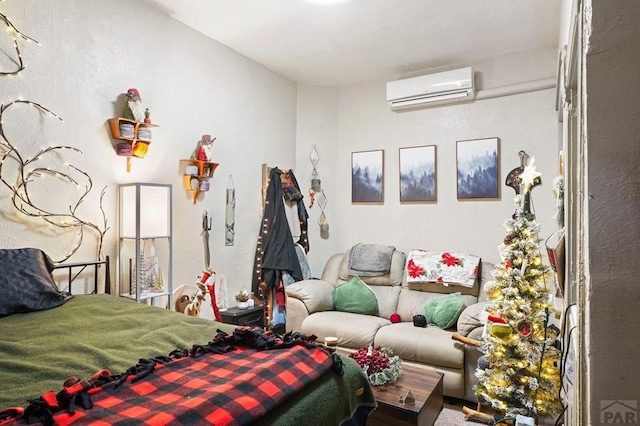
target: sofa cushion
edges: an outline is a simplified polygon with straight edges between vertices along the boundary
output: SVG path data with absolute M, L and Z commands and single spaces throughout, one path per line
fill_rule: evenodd
M 378 315 L 378 304 L 376 296 L 372 290 L 356 275 L 350 280 L 336 287 L 333 291 L 333 302 L 336 310 L 344 312 L 348 312 L 357 314 L 374 315 Z
M 342 262 L 345 256 L 345 253 L 336 253 L 329 258 L 326 263 L 323 270 L 321 277 L 324 281 L 326 281 L 335 285 L 339 282 L 339 275 Z
M 455 368 L 463 368 L 464 362 L 464 345 L 451 338 L 453 332 L 434 327 L 415 327 L 412 322 L 400 322 L 402 323 L 391 324 L 380 328 L 375 336 L 374 345 L 390 347 L 402 360 L 413 361 L 436 366 Z
M 466 307 L 460 315 L 457 321 L 457 332 L 463 336 L 468 336 L 470 332 L 479 327 L 483 327 L 489 313 L 485 309 L 491 302 L 486 301 L 484 302 L 480 302 Z
M 442 295 L 441 293 L 434 293 L 411 290 L 403 286 L 401 290 L 398 302 L 397 312 L 401 317 L 402 321 L 411 322 L 414 315 L 423 314 L 424 307 L 429 301 Z M 462 296 L 465 306 L 469 306 L 477 302 L 477 298 L 473 296 L 463 294 Z
M 448 329 L 456 323 L 465 306 L 461 294 L 457 292 L 435 298 L 426 303 L 423 311 L 428 323 L 439 327 L 443 329 Z
M 391 314 L 397 313 L 397 308 L 401 287 L 402 286 L 377 286 L 373 285 L 368 287 L 376 294 L 378 305 L 378 311 L 377 315 L 383 318 L 390 319 Z
M 364 282 L 369 285 L 388 285 L 392 286 L 401 284 L 404 276 L 404 269 L 406 258 L 406 254 L 400 250 L 395 250 L 392 255 L 391 262 L 390 272 L 379 276 L 361 277 Z M 353 276 L 349 274 L 349 262 L 351 248 L 346 253 L 341 263 L 338 277 L 340 282 L 350 280 Z
M 338 346 L 342 346 L 357 349 L 368 346 L 374 342 L 374 338 L 379 329 L 392 323 L 387 319 L 373 316 L 334 311 L 327 311 L 323 312 L 318 312 L 304 319 L 301 326 L 301 332 L 307 335 L 313 335 L 317 336 L 319 341 L 323 341 L 326 336 L 334 336 L 338 338 Z

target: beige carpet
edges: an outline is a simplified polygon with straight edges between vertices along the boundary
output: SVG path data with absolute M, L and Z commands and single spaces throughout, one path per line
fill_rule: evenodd
M 477 421 L 466 421 L 464 418 L 464 414 L 459 407 L 453 408 L 449 408 L 445 405 L 435 422 L 433 426 L 468 426 L 473 425 L 478 426 L 484 423 Z M 548 416 L 545 416 L 538 419 L 538 426 L 552 426 L 556 424 L 556 420 Z M 492 425 L 494 423 L 487 423 Z
M 464 418 L 464 414 L 462 411 L 445 407 L 444 407 L 435 422 L 433 426 L 455 426 L 482 425 L 483 423 L 478 422 L 466 421 Z

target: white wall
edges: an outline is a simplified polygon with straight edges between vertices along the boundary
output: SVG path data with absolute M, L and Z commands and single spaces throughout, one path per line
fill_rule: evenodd
M 230 295 L 242 288 L 250 289 L 253 256 L 261 218 L 261 163 L 293 164 L 295 160 L 296 118 L 296 84 L 173 20 L 139 0 L 111 0 L 107 2 L 90 2 L 79 0 L 25 1 L 2 2 L 2 11 L 23 32 L 41 42 L 41 46 L 19 42 L 27 69 L 14 78 L 0 77 L 0 104 L 20 98 L 40 103 L 64 118 L 65 122 L 57 122 L 27 109 L 10 109 L 4 118 L 7 134 L 28 156 L 46 145 L 69 145 L 82 149 L 83 155 L 68 155 L 75 165 L 89 173 L 95 188 L 82 205 L 83 216 L 94 222 L 100 221 L 99 202 L 100 190 L 106 186 L 105 211 L 111 229 L 107 231 L 104 252 L 115 259 L 117 241 L 116 188 L 119 183 L 138 181 L 172 183 L 174 191 L 174 286 L 193 283 L 204 266 L 200 219 L 205 209 L 213 220 L 211 235 L 212 267 L 219 273 L 227 275 Z M 139 88 L 144 106 L 150 108 L 152 121 L 160 126 L 153 130 L 153 140 L 146 158 L 133 160 L 131 173 L 125 171 L 125 158 L 116 156 L 106 119 L 121 115 L 123 105 L 120 96 L 130 87 Z M 56 258 L 63 256 L 72 239 L 67 235 L 55 238 L 40 222 L 17 215 L 9 201 L 9 191 L 4 186 L 0 188 L 1 247 L 35 246 L 42 248 Z M 203 133 L 217 137 L 214 146 L 214 160 L 220 164 L 203 199 L 193 206 L 183 188 L 177 160 L 189 157 Z M 237 197 L 235 246 L 224 246 L 224 221 L 225 191 L 229 175 L 233 175 Z M 64 204 L 72 197 L 48 185 L 32 188 L 35 196 Z M 96 240 L 88 233 L 82 248 L 70 261 L 95 260 Z M 3 52 L 10 51 L 11 43 L 1 44 Z
M 534 205 L 542 226 L 541 238 L 553 231 L 551 181 L 557 173 L 554 91 L 550 90 L 433 109 L 401 113 L 390 112 L 385 101 L 385 81 L 342 89 L 305 86 L 293 83 L 167 17 L 140 1 L 85 2 L 78 0 L 3 2 L 3 12 L 25 33 L 42 42 L 42 46 L 20 44 L 27 67 L 17 78 L 2 78 L 2 104 L 21 97 L 38 102 L 65 118 L 63 124 L 36 115 L 25 127 L 23 116 L 5 117 L 5 127 L 32 134 L 24 139 L 32 151 L 48 143 L 78 146 L 84 153 L 73 158 L 74 164 L 90 173 L 95 189 L 82 205 L 83 213 L 96 223 L 100 218 L 98 203 L 100 189 L 106 186 L 105 211 L 110 225 L 103 253 L 116 257 L 117 234 L 115 189 L 118 183 L 137 181 L 173 183 L 174 189 L 174 286 L 192 283 L 204 265 L 200 218 L 205 209 L 214 220 L 211 235 L 212 267 L 228 277 L 229 294 L 250 286 L 253 259 L 261 211 L 261 163 L 294 168 L 304 193 L 309 189 L 310 151 L 315 143 L 320 153 L 318 169 L 328 200 L 326 213 L 330 227 L 328 239 L 320 238 L 317 206 L 310 209 L 310 262 L 314 275 L 319 275 L 328 256 L 360 241 L 395 245 L 400 249 L 422 248 L 475 253 L 490 261 L 498 261 L 497 246 L 504 234 L 503 223 L 513 211 L 513 191 L 503 186 L 501 201 L 457 202 L 455 193 L 455 141 L 496 136 L 501 139 L 501 179 L 519 163 L 517 153 L 521 148 L 536 157 L 544 184 L 534 190 Z M 106 120 L 122 113 L 121 95 L 130 87 L 137 87 L 158 126 L 147 158 L 133 161 L 131 173 L 126 173 L 124 158 L 115 155 Z M 398 147 L 433 144 L 438 146 L 438 203 L 433 205 L 400 205 L 398 199 Z M 549 48 L 491 59 L 474 65 L 480 90 L 555 75 L 556 50 Z M 351 151 L 385 149 L 385 203 L 381 206 L 351 205 L 350 178 Z M 37 245 L 59 258 L 69 238 L 54 238 L 35 221 L 16 216 L 6 188 L 0 188 L 2 247 Z M 215 137 L 214 158 L 220 165 L 204 198 L 193 206 L 183 188 L 177 160 L 188 157 L 200 137 L 207 132 Z M 225 191 L 229 175 L 233 175 L 237 197 L 235 246 L 224 247 L 224 215 Z M 72 261 L 95 258 L 95 240 L 88 234 L 82 248 Z M 54 192 L 59 203 L 69 196 L 47 186 L 41 197 Z
M 324 211 L 330 231 L 326 234 L 320 232 L 319 219 L 322 212 L 318 202 L 318 194 L 313 206 L 307 209 L 309 216 L 309 232 L 310 250 L 307 257 L 313 276 L 320 277 L 326 260 L 333 254 L 340 250 L 338 234 L 339 227 L 342 221 L 340 217 L 341 213 L 337 203 L 338 196 L 337 192 L 343 190 L 335 176 L 335 161 L 337 149 L 338 88 L 302 85 L 298 85 L 297 141 L 296 152 L 296 175 L 308 208 L 310 200 L 308 194 L 310 186 L 310 178 L 313 168 L 310 157 L 314 144 L 319 155 L 319 160 L 316 167 L 327 201 Z
M 551 188 L 553 178 L 558 174 L 557 149 L 557 126 L 554 89 L 448 106 L 398 113 L 390 111 L 385 100 L 385 82 L 338 89 L 337 129 L 333 161 L 329 164 L 321 162 L 323 185 L 331 185 L 329 200 L 332 244 L 323 244 L 319 257 L 313 246 L 308 258 L 318 271 L 330 253 L 344 250 L 359 242 L 389 244 L 406 251 L 415 248 L 472 253 L 492 262 L 499 261 L 498 246 L 504 235 L 504 222 L 514 211 L 514 190 L 502 185 L 500 201 L 458 201 L 456 194 L 456 141 L 492 137 L 500 137 L 501 183 L 511 169 L 519 166 L 518 151 L 523 150 L 535 157 L 542 176 L 542 184 L 533 190 L 534 208 L 541 226 L 541 238 L 545 238 L 557 228 L 553 220 L 554 204 Z M 480 90 L 555 76 L 557 48 L 551 47 L 504 56 L 473 65 Z M 437 145 L 437 204 L 399 204 L 398 148 L 421 145 Z M 299 111 L 297 169 L 307 176 L 311 169 L 307 156 L 311 142 L 319 144 L 321 151 L 331 151 L 332 132 L 317 131 L 327 119 L 333 106 L 333 91 L 322 88 L 300 87 L 297 104 L 307 106 L 306 110 Z M 352 205 L 351 200 L 351 152 L 384 149 L 384 205 Z

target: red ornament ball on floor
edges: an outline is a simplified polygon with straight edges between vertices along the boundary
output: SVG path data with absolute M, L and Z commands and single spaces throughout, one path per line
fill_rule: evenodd
M 401 322 L 401 318 L 399 314 L 395 313 L 391 315 L 390 318 L 389 318 L 392 323 L 397 323 Z

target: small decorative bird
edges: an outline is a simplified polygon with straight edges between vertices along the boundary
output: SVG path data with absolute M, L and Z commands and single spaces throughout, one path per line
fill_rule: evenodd
M 138 90 L 134 88 L 129 88 L 126 94 L 126 100 L 124 109 L 122 117 L 140 122 L 144 121 L 145 116 L 144 109 L 142 106 L 140 94 Z

